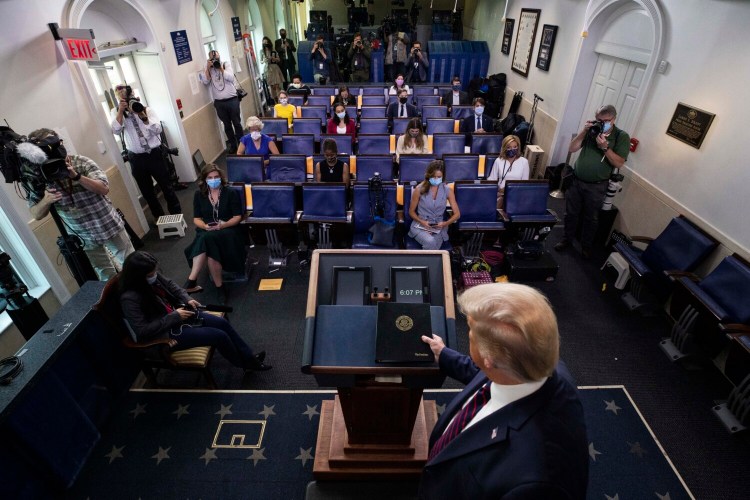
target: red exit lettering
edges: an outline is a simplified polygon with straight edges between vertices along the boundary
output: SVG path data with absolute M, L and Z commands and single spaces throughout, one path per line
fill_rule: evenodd
M 96 48 L 91 46 L 90 40 L 84 39 L 67 39 L 67 43 L 72 59 L 95 59 Z

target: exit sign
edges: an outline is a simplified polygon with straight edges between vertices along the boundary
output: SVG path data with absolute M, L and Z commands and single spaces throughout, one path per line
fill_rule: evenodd
M 56 24 L 49 24 L 50 28 L 56 40 L 60 40 L 68 60 L 75 61 L 100 61 L 96 45 L 94 34 L 92 29 L 59 29 Z

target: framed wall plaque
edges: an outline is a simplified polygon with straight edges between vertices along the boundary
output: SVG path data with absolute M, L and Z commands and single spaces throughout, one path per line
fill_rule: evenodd
M 701 147 L 702 143 L 715 116 L 715 114 L 708 112 L 699 109 L 683 103 L 678 103 L 675 111 L 669 123 L 666 133 L 670 136 L 675 138 L 697 149 Z
M 528 76 L 529 69 L 536 32 L 541 12 L 541 9 L 522 9 L 516 37 L 516 41 L 512 63 L 512 70 L 524 76 Z
M 504 26 L 503 37 L 502 41 L 501 52 L 507 55 L 511 54 L 510 53 L 510 49 L 515 19 L 506 19 Z
M 536 63 L 536 67 L 544 71 L 548 71 L 556 37 L 558 26 L 544 24 Z

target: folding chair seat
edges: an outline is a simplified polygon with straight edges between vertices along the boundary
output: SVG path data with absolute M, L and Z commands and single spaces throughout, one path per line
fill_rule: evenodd
M 547 208 L 547 202 L 549 190 L 548 180 L 510 180 L 505 182 L 503 205 L 501 213 L 506 221 L 508 229 L 512 229 L 514 237 L 523 242 L 532 241 L 542 243 L 554 225 L 558 223 L 559 219 L 555 212 Z
M 326 126 L 327 118 L 327 108 L 324 106 L 317 106 L 305 105 L 300 108 L 302 118 L 319 118 L 322 128 Z
M 412 182 L 420 182 L 424 180 L 425 172 L 429 163 L 435 159 L 435 155 L 401 155 L 399 163 L 399 182 L 405 184 Z
M 435 86 L 429 86 L 417 85 L 411 88 L 413 94 L 419 101 L 419 97 L 424 96 L 435 96 Z
M 264 126 L 262 132 L 267 135 L 271 135 L 275 136 L 279 138 L 283 135 L 289 133 L 289 129 L 288 122 L 286 118 L 263 118 L 262 121 Z
M 307 134 L 297 133 L 299 131 L 295 123 L 295 134 L 282 135 L 282 142 L 283 154 L 301 154 L 307 156 L 314 154 L 314 149 L 315 139 L 313 134 Z
M 385 118 L 386 112 L 386 106 L 382 105 L 378 106 L 372 105 L 362 106 L 360 110 L 360 120 L 367 118 Z
M 331 104 L 331 100 L 329 95 L 309 95 L 307 101 L 306 106 L 321 106 L 326 109 L 326 113 L 330 113 Z
M 447 182 L 462 181 L 464 180 L 471 181 L 479 179 L 478 171 L 480 158 L 479 155 L 461 154 L 444 154 L 442 158 L 445 163 L 445 176 Z
M 303 205 L 300 223 L 315 225 L 316 248 L 332 248 L 334 239 L 332 232 L 344 228 L 349 222 L 346 209 L 347 199 L 347 186 L 342 183 L 307 183 L 302 186 Z M 312 232 L 303 230 L 303 234 L 309 234 Z
M 386 92 L 385 88 L 381 86 L 376 86 L 372 87 L 361 87 L 361 96 L 375 96 L 379 95 L 381 96 L 385 96 Z
M 437 158 L 441 158 L 447 154 L 463 154 L 465 151 L 465 147 L 466 139 L 464 134 L 446 133 L 448 134 L 433 134 L 433 153 Z
M 376 206 L 376 200 L 375 195 L 370 193 L 369 187 L 366 182 L 354 184 L 353 191 L 353 232 L 352 249 L 383 249 L 388 248 L 392 249 L 397 247 L 397 242 L 394 230 L 394 237 L 390 245 L 386 246 L 371 244 L 369 240 L 369 229 L 375 222 L 373 210 Z M 395 183 L 384 182 L 382 194 L 383 213 L 382 218 L 387 223 L 396 224 L 397 208 Z
M 319 142 L 322 131 L 320 122 L 318 118 L 298 118 L 294 120 L 294 134 L 312 134 L 315 142 Z
M 408 124 L 411 120 L 411 118 L 395 118 L 392 123 L 393 123 L 391 133 L 397 136 L 402 135 L 406 133 Z
M 253 203 L 253 210 L 247 220 L 251 227 L 251 233 L 255 242 L 261 242 L 265 239 L 269 252 L 269 266 L 276 267 L 286 266 L 288 255 L 292 252 L 285 249 L 284 242 L 293 242 L 297 235 L 295 193 L 295 186 L 291 183 L 257 183 L 252 185 L 251 192 Z M 263 231 L 265 238 L 258 232 L 259 228 Z
M 447 107 L 438 105 L 430 105 L 421 107 L 421 116 L 424 123 L 431 119 L 440 118 L 447 118 Z
M 356 157 L 356 177 L 358 181 L 366 181 L 374 176 L 375 173 L 379 173 L 384 181 L 392 180 L 393 176 L 393 172 L 392 168 L 393 164 L 391 155 L 359 154 Z M 360 148 L 361 151 L 361 143 Z
M 433 135 L 439 133 L 446 133 L 451 134 L 455 133 L 455 120 L 452 118 L 428 118 L 426 119 L 423 114 L 423 121 L 426 121 L 426 133 L 429 135 Z
M 248 184 L 255 182 L 263 182 L 265 175 L 265 171 L 264 160 L 262 156 L 254 155 L 227 155 L 226 159 L 227 169 L 227 177 L 229 182 Z
M 441 106 L 441 97 L 438 95 L 425 95 L 418 98 L 417 105 L 421 115 L 422 113 L 422 109 L 426 106 Z M 447 113 L 447 106 L 443 106 L 445 107 Z
M 337 145 L 338 154 L 343 155 L 349 155 L 353 154 L 352 138 L 350 135 L 330 134 L 321 134 L 320 139 L 321 145 L 321 149 L 323 143 L 328 139 L 333 140 Z
M 652 308 L 667 299 L 672 289 L 669 278 L 665 275 L 664 271 L 693 271 L 713 250 L 717 245 L 717 241 L 683 217 L 679 216 L 671 221 L 658 237 L 654 239 L 643 237 L 632 237 L 633 242 L 647 243 L 645 250 L 619 241 L 614 247 L 629 264 L 631 278 L 629 291 L 622 295 L 622 299 L 631 310 L 647 307 Z
M 306 155 L 271 155 L 269 158 L 269 165 L 267 171 L 267 178 L 272 182 L 304 182 L 306 179 Z
M 471 153 L 476 154 L 490 154 L 494 153 L 496 154 L 500 152 L 503 136 L 498 134 L 478 134 L 474 133 L 471 137 Z
M 386 101 L 385 99 L 385 95 L 381 93 L 380 95 L 365 95 L 361 96 L 361 101 L 362 107 L 367 106 L 385 106 Z
M 359 111 L 357 106 L 355 105 L 347 105 L 346 107 L 346 111 L 350 118 L 351 119 L 355 119 L 353 120 L 359 121 Z
M 334 96 L 338 94 L 338 87 L 329 87 L 317 86 L 311 88 L 312 94 L 316 96 Z
M 458 105 L 456 106 L 452 106 L 451 117 L 455 120 L 462 120 L 465 118 L 474 114 L 474 107 L 471 105 Z
M 288 98 L 288 104 L 290 104 L 296 107 L 299 107 L 304 105 L 304 96 L 300 95 L 289 95 Z
M 383 155 L 391 153 L 391 136 L 387 134 L 360 134 L 358 137 L 358 155 L 370 155 L 374 154 Z
M 489 235 L 494 242 L 500 232 L 505 230 L 505 224 L 499 214 L 497 207 L 497 184 L 492 181 L 455 181 L 454 188 L 456 202 L 461 212 L 461 217 L 457 225 L 458 231 L 467 236 L 462 245 L 462 253 L 465 259 L 475 259 L 479 256 L 485 237 Z
M 362 118 L 359 123 L 359 134 L 389 134 L 388 127 L 388 122 L 387 118 Z
M 408 235 L 412 221 L 412 219 L 409 213 L 413 189 L 415 189 L 417 184 L 404 184 L 403 189 L 403 224 L 404 248 L 408 250 L 421 250 L 422 246 L 415 240 Z M 439 250 L 451 250 L 452 247 L 449 241 L 444 241 Z M 425 177 L 422 174 L 422 179 Z

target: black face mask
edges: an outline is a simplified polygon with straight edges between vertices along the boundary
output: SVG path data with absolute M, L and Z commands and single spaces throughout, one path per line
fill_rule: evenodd
M 285 33 L 280 35 L 282 40 L 285 40 L 286 39 L 286 35 Z
M 408 99 L 407 97 L 400 97 L 399 100 L 401 104 L 406 104 Z

